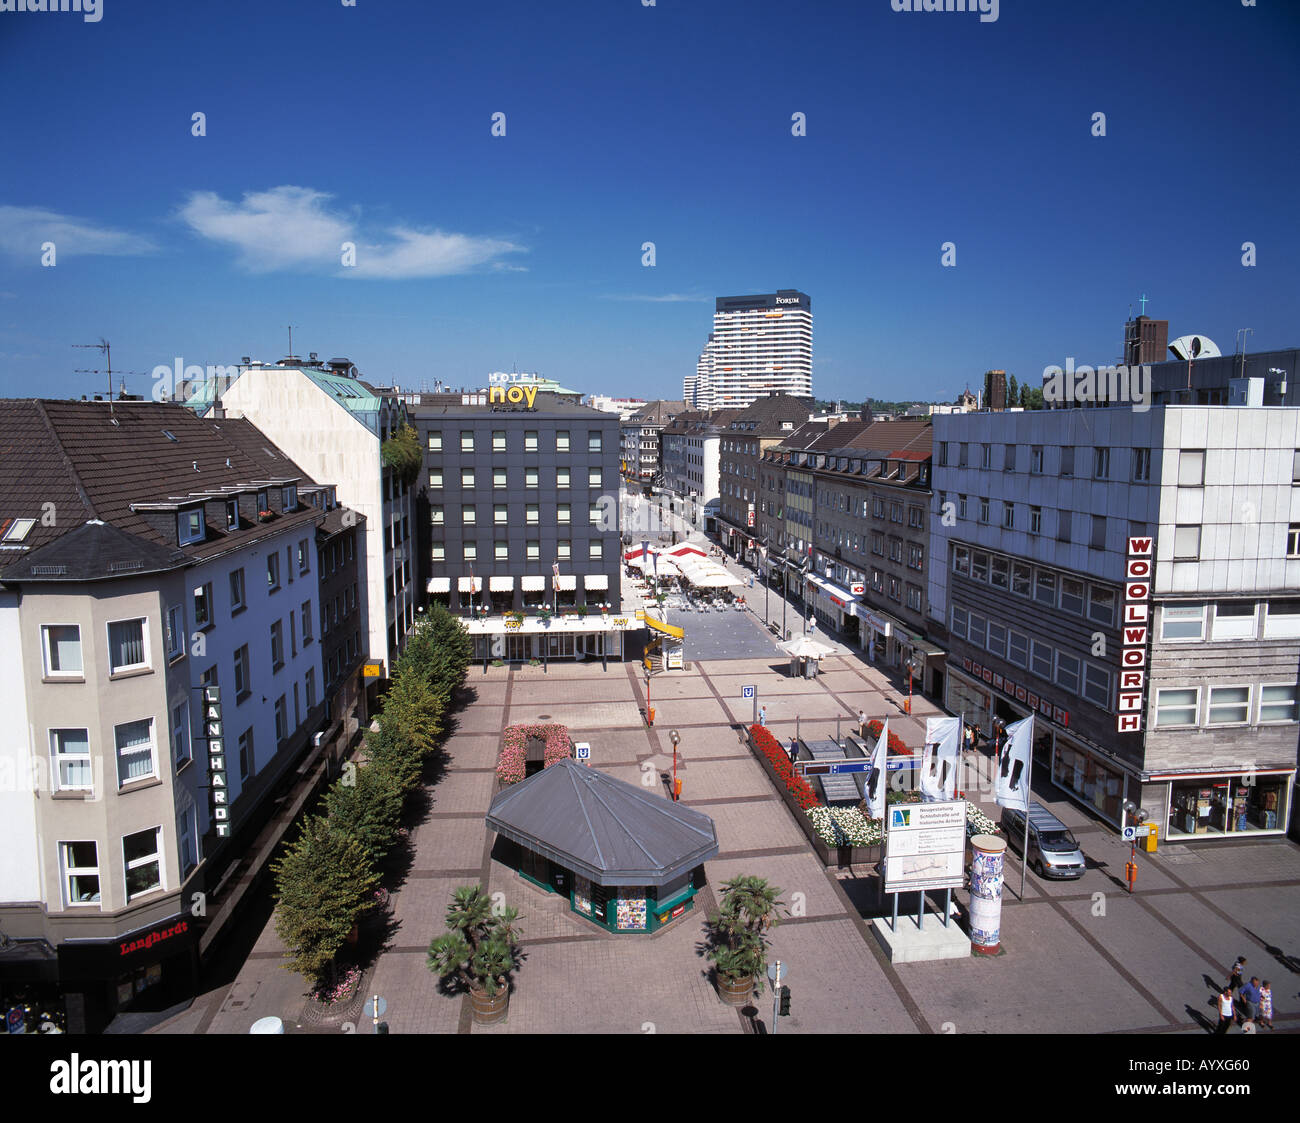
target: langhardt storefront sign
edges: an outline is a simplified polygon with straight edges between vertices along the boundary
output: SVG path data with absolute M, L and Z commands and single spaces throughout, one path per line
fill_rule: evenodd
M 1148 643 L 1150 632 L 1150 604 L 1153 570 L 1153 537 L 1130 537 L 1127 541 L 1124 612 L 1122 622 L 1121 670 L 1117 700 L 1117 731 L 1123 733 L 1141 733 Z

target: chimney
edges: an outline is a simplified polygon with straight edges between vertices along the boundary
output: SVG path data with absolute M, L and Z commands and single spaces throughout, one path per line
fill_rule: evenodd
M 840 419 L 838 416 L 829 416 L 827 420 L 828 431 L 839 423 Z

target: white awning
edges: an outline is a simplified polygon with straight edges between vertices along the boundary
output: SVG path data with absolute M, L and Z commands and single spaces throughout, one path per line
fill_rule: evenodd
M 575 590 L 576 586 L 576 575 L 560 575 L 553 577 L 553 586 L 556 590 L 563 591 Z
M 491 576 L 489 579 L 489 588 L 491 592 L 505 592 L 512 591 L 514 586 L 514 580 L 513 576 Z
M 450 591 L 450 577 L 433 577 L 428 581 L 427 590 L 430 593 L 446 593 Z
M 521 577 L 521 589 L 526 592 L 531 591 L 543 591 L 545 586 L 544 577 L 537 575 L 525 575 Z
M 608 577 L 604 574 L 589 574 L 584 576 L 584 587 L 588 590 L 608 590 Z
M 458 578 L 458 592 L 472 592 L 476 593 L 482 590 L 482 581 L 481 577 L 472 577 L 462 576 Z

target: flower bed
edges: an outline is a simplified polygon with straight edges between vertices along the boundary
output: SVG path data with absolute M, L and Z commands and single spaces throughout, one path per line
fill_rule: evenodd
M 496 768 L 498 779 L 503 784 L 518 783 L 525 779 L 528 741 L 535 738 L 545 742 L 544 767 L 549 767 L 558 761 L 569 757 L 571 744 L 567 727 L 557 724 L 508 726 L 503 732 L 502 744 Z
M 334 986 L 321 985 L 313 989 L 311 997 L 314 1001 L 324 1006 L 332 1006 L 349 1001 L 355 996 L 362 974 L 360 966 L 352 966 L 341 972 Z
M 967 806 L 967 819 L 966 830 L 968 839 L 981 834 L 986 835 L 997 836 L 1001 834 L 1000 828 L 972 802 L 968 801 Z
M 796 773 L 787 753 L 772 734 L 762 725 L 755 724 L 750 727 L 751 744 L 769 761 L 777 777 L 783 782 L 799 808 L 806 811 L 810 808 L 820 806 L 820 801 L 804 777 Z
M 888 754 L 896 756 L 912 756 L 912 750 L 891 730 L 888 741 Z M 878 739 L 883 723 L 879 720 L 873 719 L 867 723 L 866 730 L 873 739 Z
M 878 846 L 882 840 L 882 820 L 866 819 L 857 808 L 830 807 L 815 807 L 808 810 L 807 814 L 818 836 L 829 846 Z

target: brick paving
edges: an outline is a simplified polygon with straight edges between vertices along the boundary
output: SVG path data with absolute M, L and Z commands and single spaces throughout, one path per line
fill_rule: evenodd
M 1019 901 L 1020 863 L 1011 853 L 1003 909 L 1004 955 L 891 967 L 863 920 L 881 912 L 874 869 L 825 870 L 740 737 L 752 714 L 739 687 L 755 682 L 776 736 L 833 737 L 837 713 L 848 733 L 860 706 L 912 744 L 918 743 L 934 702 L 914 695 L 913 715 L 900 713 L 906 685 L 853 655 L 830 657 L 815 680 L 792 679 L 780 657 L 696 661 L 688 671 L 656 675 L 650 691 L 658 713 L 653 730 L 643 724 L 645 685 L 637 664 L 553 664 L 546 675 L 532 667 L 471 668 L 474 697 L 446 744 L 447 768 L 414 835 L 412 870 L 392 896 L 392 931 L 364 985 L 387 998 L 392 1033 L 647 1032 L 740 1033 L 755 1028 L 717 1000 L 698 950 L 706 908 L 725 881 L 743 873 L 765 877 L 782 889 L 789 916 L 773 932 L 774 955 L 790 966 L 794 1014 L 779 1027 L 784 1032 L 1202 1032 L 1210 988 L 1237 954 L 1248 955 L 1251 971 L 1273 979 L 1279 1031 L 1300 1029 L 1300 849 L 1288 841 L 1174 849 L 1139 856 L 1139 892 L 1130 898 L 1121 879 L 1129 849 L 1112 831 L 1039 779 L 1035 794 L 1077 831 L 1090 865 L 1081 881 L 1045 884 L 1030 873 Z M 491 839 L 481 819 L 495 790 L 493 766 L 501 727 L 541 720 L 542 713 L 569 725 L 574 739 L 592 743 L 594 766 L 637 784 L 648 761 L 659 792 L 671 763 L 668 729 L 684 731 L 679 764 L 686 802 L 715 818 L 722 854 L 708 864 L 701 906 L 657 934 L 607 934 L 569 911 L 567 901 L 532 885 L 490 858 Z M 472 1027 L 463 999 L 445 996 L 424 962 L 454 887 L 478 882 L 521 909 L 525 954 L 504 1026 Z M 255 1018 L 275 1013 L 294 1031 L 305 1000 L 301 981 L 280 967 L 284 953 L 269 922 L 238 976 L 159 1028 L 163 1032 L 245 1032 Z M 994 820 L 987 757 L 969 758 L 960 783 Z M 771 1019 L 770 994 L 757 1002 L 760 1033 Z

